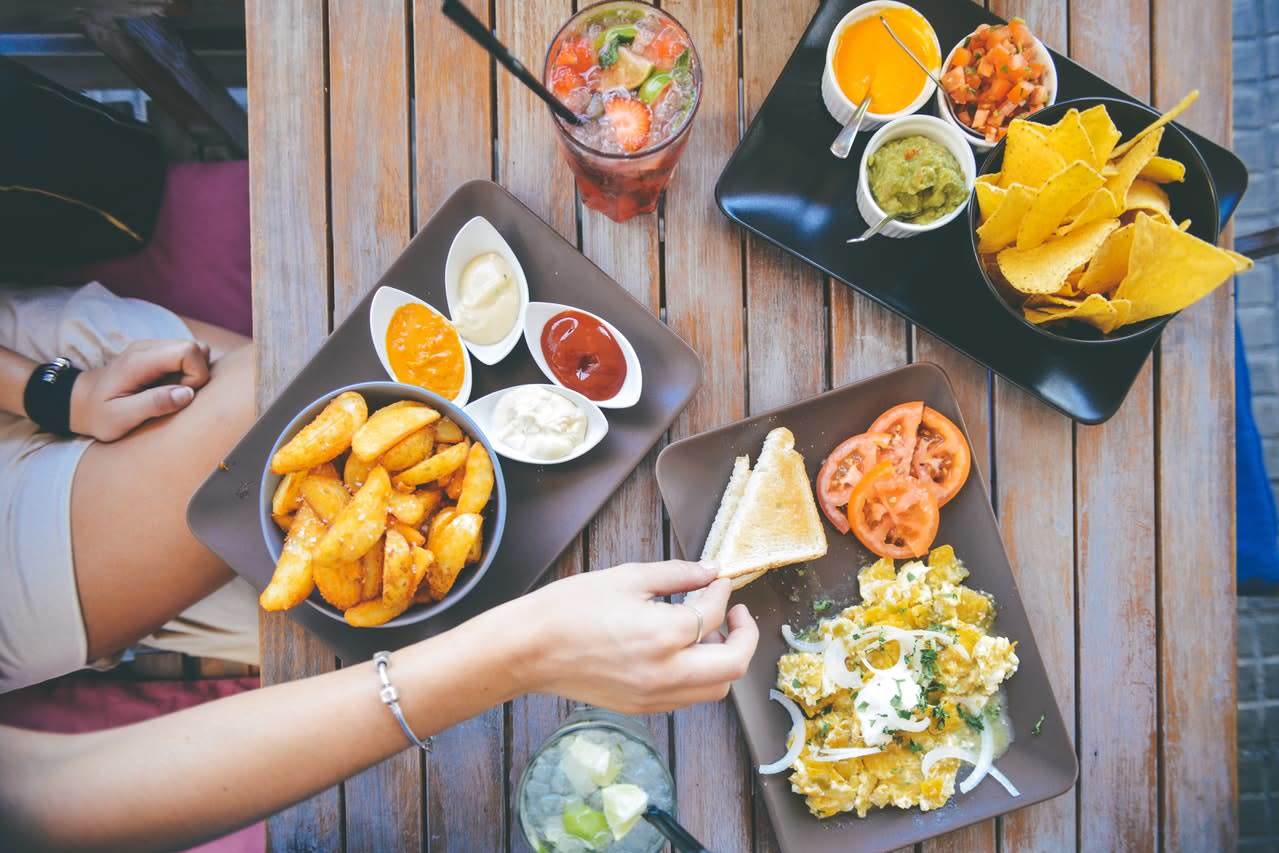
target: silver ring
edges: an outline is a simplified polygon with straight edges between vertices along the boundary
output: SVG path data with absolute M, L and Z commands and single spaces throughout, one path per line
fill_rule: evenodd
M 701 642 L 704 626 L 704 620 L 703 615 L 699 609 L 692 604 L 686 601 L 681 604 L 691 610 L 695 615 L 697 619 L 697 623 L 695 639 L 690 645 L 696 645 Z

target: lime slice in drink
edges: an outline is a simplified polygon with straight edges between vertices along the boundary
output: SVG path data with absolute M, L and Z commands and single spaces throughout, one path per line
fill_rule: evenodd
M 591 842 L 602 833 L 606 834 L 609 828 L 604 814 L 591 808 L 583 802 L 574 802 L 565 807 L 563 814 L 563 822 L 565 831 L 572 836 Z
M 621 840 L 633 828 L 648 805 L 648 794 L 641 788 L 632 784 L 612 784 L 602 790 L 603 814 L 609 828 L 612 832 L 615 840 Z
M 612 782 L 621 771 L 621 758 L 617 751 L 594 743 L 578 735 L 568 744 L 560 763 L 560 768 L 571 783 L 579 796 L 586 798 L 596 789 Z

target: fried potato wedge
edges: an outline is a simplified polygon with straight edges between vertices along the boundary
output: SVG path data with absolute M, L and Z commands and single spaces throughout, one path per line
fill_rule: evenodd
M 352 454 L 365 461 L 373 461 L 407 437 L 440 418 L 439 412 L 423 404 L 411 405 L 392 405 L 374 412 L 353 436 L 351 446 Z
M 413 565 L 412 546 L 397 529 L 389 529 L 386 534 L 383 564 L 382 587 L 382 600 L 384 604 L 394 607 L 411 601 L 413 590 Z
M 441 600 L 448 594 L 465 564 L 468 554 L 481 533 L 482 519 L 480 515 L 471 513 L 457 515 L 437 530 L 433 530 L 427 547 L 436 558 L 427 573 L 427 582 L 434 600 Z
M 309 476 L 309 472 L 304 471 L 300 472 L 293 472 L 283 475 L 273 494 L 271 511 L 273 515 L 278 516 L 288 515 L 297 510 L 301 495 L 301 485 L 305 477 Z
M 326 462 L 311 469 L 309 473 L 312 476 L 336 480 L 341 478 L 337 469 L 333 462 Z
M 351 495 L 341 480 L 311 475 L 307 475 L 301 485 L 302 498 L 326 524 L 331 524 L 338 514 L 351 500 Z
M 370 601 L 366 601 L 346 610 L 344 616 L 346 622 L 354 627 L 375 627 L 386 623 L 404 613 L 412 603 L 412 598 L 408 598 L 394 605 L 388 605 L 381 597 Z
M 283 515 L 273 514 L 272 518 L 277 527 L 287 534 L 294 523 L 295 517 L 293 513 Z
M 271 461 L 271 471 L 280 474 L 302 471 L 335 459 L 349 448 L 354 434 L 368 419 L 367 405 L 363 397 L 355 392 L 344 392 L 329 403 L 313 421 L 305 426 L 276 452 Z
M 444 483 L 444 490 L 446 495 L 450 500 L 457 501 L 461 494 L 465 471 L 464 466 L 457 469 Z
M 434 429 L 428 425 L 407 436 L 381 455 L 378 462 L 392 474 L 400 472 L 417 464 L 429 456 L 434 448 Z
M 425 535 L 415 527 L 396 521 L 392 515 L 388 520 L 388 530 L 395 530 L 401 534 L 410 544 L 418 546 L 425 545 L 426 541 Z
M 481 527 L 481 535 L 477 536 L 466 558 L 466 565 L 477 563 L 481 560 L 483 553 L 483 545 L 482 524 Z
M 374 545 L 385 531 L 388 501 L 391 489 L 389 478 L 385 470 L 379 466 L 371 471 L 365 483 L 335 517 L 316 548 L 314 557 L 318 562 L 329 563 L 351 562 L 358 559 Z
M 456 499 L 459 513 L 480 513 L 488 503 L 494 484 L 494 472 L 492 461 L 483 445 L 477 442 L 469 449 L 460 491 Z
M 384 540 L 380 540 L 361 557 L 362 579 L 361 601 L 367 601 L 381 598 L 382 592 L 382 581 L 385 544 Z
M 260 596 L 259 602 L 263 609 L 270 611 L 286 610 L 300 603 L 308 597 L 314 587 L 313 562 L 312 552 L 321 536 L 325 533 L 324 526 L 314 511 L 304 504 L 297 511 L 294 523 L 286 538 L 271 580 Z
M 432 482 L 450 475 L 466 462 L 468 448 L 465 442 L 459 442 L 428 458 L 399 474 L 395 479 L 396 486 L 416 486 Z
M 315 585 L 324 600 L 336 608 L 343 611 L 360 603 L 363 590 L 362 578 L 363 574 L 361 561 L 331 564 L 318 563 L 313 566 Z
M 364 462 L 351 453 L 344 464 L 342 479 L 349 491 L 353 493 L 359 490 L 364 484 L 370 471 L 377 466 L 378 462 Z
M 439 443 L 456 443 L 462 441 L 464 437 L 462 430 L 455 422 L 445 416 L 435 423 L 435 440 Z
M 458 514 L 455 506 L 446 506 L 439 510 L 439 512 L 432 518 L 427 531 L 428 541 L 427 547 L 430 548 L 430 543 L 433 537 Z
M 413 562 L 412 596 L 415 601 L 417 592 L 421 589 L 430 566 L 434 561 L 434 555 L 429 550 L 419 546 L 412 546 Z
M 392 489 L 390 494 L 388 504 L 390 514 L 397 520 L 412 527 L 417 527 L 425 520 L 428 508 L 428 499 L 425 494 L 417 491 L 407 493 Z

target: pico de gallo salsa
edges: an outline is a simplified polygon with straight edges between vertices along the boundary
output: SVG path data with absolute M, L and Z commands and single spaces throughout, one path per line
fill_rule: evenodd
M 1023 20 L 1014 17 L 1009 23 L 995 26 L 982 24 L 955 49 L 941 78 L 942 85 L 949 98 L 954 118 L 992 144 L 1003 138 L 1011 121 L 1028 115 L 1047 105 L 1051 95 L 1045 80 L 1048 67 L 1041 46 Z

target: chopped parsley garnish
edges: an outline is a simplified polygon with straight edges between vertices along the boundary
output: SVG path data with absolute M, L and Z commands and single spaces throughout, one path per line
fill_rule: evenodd
M 830 609 L 833 605 L 833 601 L 827 598 L 815 600 L 812 606 L 813 611 L 818 614 L 823 613 Z
M 908 749 L 913 753 L 919 753 L 924 751 L 923 746 L 917 742 L 913 740 L 908 740 L 907 745 Z
M 791 682 L 792 688 L 797 690 L 802 688 L 803 684 L 799 678 L 793 678 Z
M 1042 733 L 1043 725 L 1045 721 L 1045 715 L 1041 714 L 1032 729 L 1032 736 L 1038 736 Z
M 907 580 L 912 582 L 915 580 L 915 576 L 913 572 L 907 572 L 906 575 Z
M 902 701 L 900 693 L 893 696 L 890 700 L 890 705 L 896 709 L 900 709 Z
M 864 711 L 868 709 L 868 702 L 863 701 L 857 704 L 858 710 Z
M 939 730 L 943 730 L 945 726 L 945 722 L 949 715 L 947 711 L 940 705 L 934 705 L 931 709 L 931 713 L 935 721 L 935 728 Z
M 958 705 L 956 710 L 960 716 L 970 727 L 979 732 L 984 729 L 984 724 L 979 715 L 973 715 L 966 710 L 962 705 Z
M 912 715 L 911 711 L 898 709 L 897 712 L 898 717 L 904 720 L 908 720 L 911 719 Z
M 824 738 L 829 732 L 831 728 L 830 724 L 825 721 L 820 721 L 818 728 L 820 736 Z
M 931 678 L 936 675 L 936 669 L 937 653 L 936 649 L 926 648 L 920 651 L 919 658 L 921 671 L 924 676 Z

